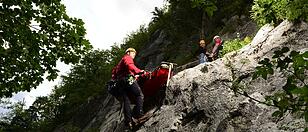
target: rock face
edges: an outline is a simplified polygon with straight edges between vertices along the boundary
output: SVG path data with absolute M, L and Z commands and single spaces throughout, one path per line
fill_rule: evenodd
M 243 39 L 247 36 L 254 36 L 257 30 L 257 24 L 252 20 L 248 18 L 250 17 L 244 16 L 245 15 L 239 16 L 236 15 L 232 17 L 227 21 L 225 23 L 226 26 L 218 33 L 218 35 L 222 34 L 221 38 L 222 37 L 225 41 L 226 40 L 237 38 Z
M 137 56 L 135 60 L 137 65 L 142 69 L 150 71 L 154 70 L 161 62 L 170 59 L 175 62 L 179 62 L 176 60 L 184 61 L 185 63 L 189 61 L 196 60 L 200 60 L 196 57 L 200 54 L 197 53 L 198 49 L 198 46 L 200 38 L 200 34 L 193 34 L 182 41 L 177 43 L 172 43 L 166 32 L 163 30 L 157 30 L 150 38 L 150 42 L 145 44 L 145 45 Z M 237 38 L 243 39 L 248 36 L 250 37 L 255 35 L 257 31 L 257 26 L 255 22 L 248 17 L 244 15 L 240 16 L 236 15 L 227 20 L 221 20 L 224 22 L 218 26 L 215 22 L 208 20 L 206 21 L 207 25 L 204 32 L 214 32 L 213 29 L 218 29 L 222 28 L 219 33 L 212 35 L 213 38 L 216 35 L 220 35 L 225 41 L 239 37 Z M 212 38 L 206 38 L 206 42 L 212 41 Z M 210 33 L 205 34 L 210 35 L 205 37 L 211 37 Z M 171 51 L 166 49 L 172 49 Z
M 301 51 L 308 51 L 308 24 L 303 22 L 294 24 L 285 20 L 276 28 L 266 25 L 261 28 L 251 43 L 237 52 L 228 53 L 225 57 L 206 64 L 201 64 L 197 66 L 180 72 L 171 78 L 170 86 L 166 90 L 166 98 L 159 110 L 155 112 L 153 117 L 137 130 L 138 132 L 157 131 L 204 131 L 215 132 L 261 131 L 303 131 L 307 125 L 303 119 L 298 119 L 289 114 L 280 121 L 276 123 L 277 119 L 271 116 L 275 109 L 271 107 L 255 102 L 250 99 L 240 95 L 236 95 L 230 88 L 235 77 L 243 76 L 242 84 L 249 95 L 254 98 L 262 101 L 266 95 L 271 95 L 282 87 L 286 82 L 286 78 L 280 73 L 275 72 L 275 74 L 270 76 L 268 80 L 258 79 L 251 81 L 252 73 L 260 60 L 266 57 L 268 58 L 272 56 L 274 51 L 283 47 L 288 47 L 292 50 Z M 100 110 L 95 117 L 82 131 L 94 130 L 98 130 L 102 132 L 111 131 L 123 131 L 125 128 L 123 124 L 123 114 L 121 114 L 119 102 L 112 97 L 107 97 L 103 102 Z
M 160 64 L 164 59 L 164 55 L 165 55 L 163 52 L 164 48 L 165 48 L 172 43 L 169 41 L 168 40 L 166 35 L 164 31 L 159 30 L 154 33 L 151 38 L 153 38 L 152 42 L 146 45 L 144 49 L 141 51 L 136 59 L 136 62 L 139 64 L 147 64 L 144 66 L 140 66 L 149 71 L 151 71 L 156 68 L 156 66 Z

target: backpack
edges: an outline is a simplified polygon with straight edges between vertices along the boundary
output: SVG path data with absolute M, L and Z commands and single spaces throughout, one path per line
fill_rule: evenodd
M 119 97 L 121 93 L 120 90 L 118 82 L 115 80 L 112 79 L 106 83 L 106 88 L 108 92 L 109 93 L 113 96 L 115 97 Z
M 116 97 L 120 96 L 120 92 L 119 85 L 118 81 L 114 78 L 116 78 L 117 70 L 116 65 L 112 70 L 112 79 L 107 82 L 106 84 L 106 88 L 109 94 L 110 93 L 112 95 Z

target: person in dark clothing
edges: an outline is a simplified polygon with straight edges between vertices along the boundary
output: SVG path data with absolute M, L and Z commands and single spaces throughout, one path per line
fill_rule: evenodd
M 133 124 L 133 120 L 132 113 L 130 106 L 130 100 L 128 96 L 128 94 L 132 94 L 136 99 L 136 107 L 135 105 L 136 118 L 142 117 L 143 113 L 143 102 L 144 96 L 135 78 L 139 76 L 138 74 L 145 72 L 143 71 L 145 70 L 141 70 L 134 65 L 134 63 L 133 59 L 134 59 L 136 54 L 136 50 L 132 48 L 128 48 L 125 53 L 126 53 L 118 64 L 112 71 L 112 79 L 117 80 L 119 81 L 120 85 L 122 88 L 121 90 L 124 103 L 124 118 L 125 124 L 132 128 Z
M 199 62 L 200 64 L 203 63 L 207 62 L 206 51 L 205 41 L 202 39 L 199 41 L 199 58 L 200 56 Z

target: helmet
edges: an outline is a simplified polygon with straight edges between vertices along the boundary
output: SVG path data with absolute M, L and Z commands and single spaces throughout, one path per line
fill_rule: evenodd
M 216 37 L 215 35 L 213 39 L 215 40 L 216 38 L 220 38 L 220 36 L 216 35 Z
M 125 53 L 130 52 L 135 52 L 136 54 L 136 50 L 133 48 L 128 48 L 125 52 Z
M 218 36 L 214 36 L 213 41 L 214 41 L 216 45 L 221 45 L 222 41 L 220 37 Z

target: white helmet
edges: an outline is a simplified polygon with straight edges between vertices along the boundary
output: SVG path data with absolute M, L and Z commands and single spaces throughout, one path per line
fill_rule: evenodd
M 220 38 L 220 36 L 216 35 L 216 37 L 215 35 L 213 39 L 215 40 L 216 38 Z
M 136 50 L 133 48 L 128 48 L 125 52 L 125 53 L 130 52 L 135 52 L 136 54 Z

